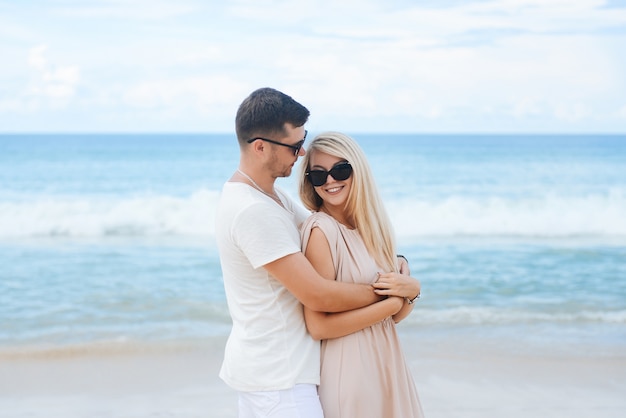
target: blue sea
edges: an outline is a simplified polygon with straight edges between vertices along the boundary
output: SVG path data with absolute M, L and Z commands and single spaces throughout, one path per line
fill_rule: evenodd
M 404 336 L 419 336 L 424 343 L 441 335 L 458 335 L 509 349 L 578 350 L 597 354 L 623 352 L 626 347 L 626 136 L 580 135 L 415 135 L 353 134 L 365 151 L 395 227 L 400 252 L 409 259 L 413 275 L 422 281 L 422 297 L 413 313 L 399 327 Z M 238 165 L 239 148 L 231 134 L 60 135 L 0 135 L 0 354 L 30 350 L 82 350 L 109 345 L 121 347 L 194 344 L 227 335 L 230 327 L 214 233 L 214 214 L 221 187 Z M 277 182 L 297 199 L 294 176 Z

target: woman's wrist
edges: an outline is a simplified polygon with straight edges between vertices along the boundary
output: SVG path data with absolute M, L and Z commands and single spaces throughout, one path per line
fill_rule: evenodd
M 421 292 L 418 292 L 417 295 L 412 298 L 406 297 L 408 298 L 405 298 L 408 304 L 413 304 L 416 300 L 420 298 L 421 294 Z

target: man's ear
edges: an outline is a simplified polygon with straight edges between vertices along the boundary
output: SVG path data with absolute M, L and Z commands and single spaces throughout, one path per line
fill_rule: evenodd
M 265 149 L 266 144 L 261 140 L 257 140 L 253 142 L 252 141 L 251 145 L 255 153 L 262 153 Z

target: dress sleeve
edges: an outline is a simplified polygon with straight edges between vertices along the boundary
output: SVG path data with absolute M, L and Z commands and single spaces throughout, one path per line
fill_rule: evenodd
M 302 252 L 305 253 L 310 238 L 311 232 L 314 228 L 319 228 L 326 237 L 330 248 L 333 264 L 335 267 L 335 271 L 337 271 L 339 251 L 338 250 L 338 245 L 340 232 L 337 222 L 330 216 L 322 212 L 315 212 L 309 216 L 303 224 L 300 231 L 301 238 Z

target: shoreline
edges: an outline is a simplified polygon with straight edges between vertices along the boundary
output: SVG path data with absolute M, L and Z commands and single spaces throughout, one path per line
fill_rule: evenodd
M 24 353 L 20 356 L 0 356 L 0 418 L 64 416 L 68 418 L 90 416 L 131 417 L 195 417 L 212 416 L 224 418 L 236 418 L 237 394 L 218 378 L 226 337 L 220 336 L 195 345 L 183 343 L 121 350 L 79 351 L 62 355 L 53 351 Z M 504 346 L 495 346 L 479 339 L 469 340 L 452 335 L 440 335 L 430 339 L 399 332 L 407 362 L 412 371 L 423 407 L 427 418 L 479 417 L 487 418 L 540 416 L 544 418 L 567 416 L 573 418 L 602 416 L 606 418 L 621 417 L 626 413 L 626 400 L 622 399 L 626 389 L 626 354 L 599 355 L 593 352 L 545 353 L 539 351 L 511 352 Z

